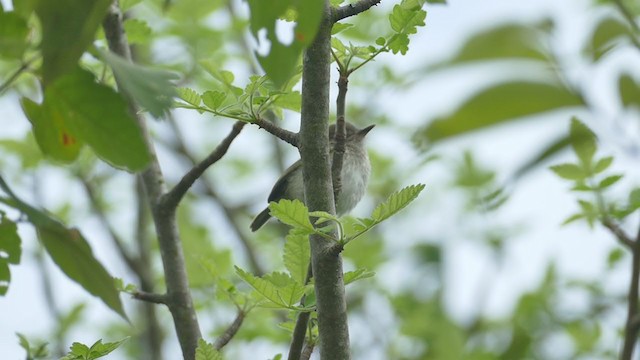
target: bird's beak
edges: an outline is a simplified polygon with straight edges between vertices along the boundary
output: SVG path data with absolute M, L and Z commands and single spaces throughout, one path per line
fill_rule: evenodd
M 368 126 L 358 131 L 358 135 L 362 137 L 363 139 L 375 126 L 375 124 Z

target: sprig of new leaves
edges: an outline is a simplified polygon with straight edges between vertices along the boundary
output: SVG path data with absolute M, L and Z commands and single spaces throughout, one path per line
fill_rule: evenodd
M 355 57 L 364 61 L 352 68 L 351 72 L 356 70 L 382 53 L 390 51 L 394 54 L 400 53 L 404 56 L 407 52 L 410 41 L 408 36 L 416 33 L 419 26 L 425 26 L 425 21 L 427 13 L 422 8 L 425 3 L 425 0 L 404 0 L 399 4 L 395 5 L 389 17 L 389 24 L 392 31 L 387 36 L 383 36 L 376 38 L 375 45 L 361 46 L 356 46 L 350 43 L 348 46 L 334 35 L 331 42 L 334 55 L 338 62 L 346 68 L 350 68 L 351 62 Z M 352 24 L 346 23 L 336 23 L 331 31 L 335 35 L 353 26 Z
M 281 272 L 275 272 L 259 277 L 253 275 L 236 266 L 236 273 L 253 288 L 262 300 L 261 306 L 279 308 L 300 311 L 310 311 L 314 309 L 312 284 L 306 284 L 307 271 L 310 259 L 309 235 L 314 234 L 319 235 L 342 246 L 367 232 L 380 223 L 396 214 L 416 199 L 426 185 L 419 184 L 409 186 L 391 195 L 387 200 L 376 207 L 370 218 L 358 218 L 352 234 L 346 235 L 343 222 L 335 216 L 323 211 L 309 212 L 306 206 L 299 200 L 282 200 L 278 202 L 271 202 L 269 206 L 272 215 L 291 228 L 286 238 L 283 260 L 287 273 Z M 372 277 L 374 273 L 364 268 L 360 268 L 343 275 L 345 285 L 361 279 Z M 338 239 L 331 235 L 328 231 L 332 224 L 338 227 Z M 312 300 L 306 302 L 304 306 L 297 304 L 304 293 Z M 323 227 L 315 227 L 312 221 L 317 225 L 328 224 Z
M 570 139 L 573 150 L 577 157 L 577 163 L 565 163 L 552 166 L 549 168 L 560 177 L 573 182 L 572 191 L 592 194 L 592 199 L 578 199 L 580 211 L 567 218 L 563 224 L 567 224 L 577 220 L 584 220 L 592 227 L 596 221 L 606 222 L 610 218 L 621 220 L 636 210 L 640 208 L 640 187 L 631 191 L 627 203 L 622 206 L 613 202 L 607 202 L 604 196 L 604 192 L 620 180 L 623 176 L 619 174 L 609 174 L 605 172 L 611 165 L 614 159 L 610 156 L 596 157 L 597 145 L 597 138 L 592 131 L 577 119 L 573 117 L 570 128 Z

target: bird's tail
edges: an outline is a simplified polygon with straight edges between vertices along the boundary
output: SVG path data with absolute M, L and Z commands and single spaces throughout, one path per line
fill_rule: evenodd
M 271 210 L 267 207 L 261 212 L 257 215 L 251 224 L 250 227 L 253 232 L 257 231 L 260 228 L 271 218 L 270 211 Z

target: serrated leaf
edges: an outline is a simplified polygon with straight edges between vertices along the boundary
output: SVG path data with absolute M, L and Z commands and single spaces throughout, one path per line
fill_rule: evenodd
M 597 174 L 602 172 L 606 170 L 612 163 L 614 159 L 613 157 L 609 156 L 610 157 L 605 157 L 598 160 L 595 165 L 593 170 L 594 174 Z
M 236 266 L 236 273 L 247 283 L 256 290 L 256 292 L 269 301 L 274 306 L 284 308 L 292 308 L 296 302 L 298 302 L 304 293 L 305 287 L 298 283 L 290 277 L 286 277 L 287 281 L 282 275 L 274 274 L 260 278 L 248 273 Z
M 425 188 L 425 184 L 419 184 L 417 185 L 413 185 L 406 187 L 390 196 L 387 201 L 377 206 L 372 213 L 372 218 L 378 223 L 392 216 L 404 208 L 417 198 L 421 191 Z
M 409 42 L 409 38 L 407 34 L 399 34 L 393 37 L 387 44 L 388 48 L 392 51 L 393 54 L 401 53 L 403 55 L 407 54 Z
M 182 87 L 177 89 L 176 88 L 178 97 L 189 104 L 196 106 L 200 106 L 202 99 L 200 95 L 194 90 L 189 88 Z
M 198 340 L 198 344 L 195 355 L 195 360 L 222 360 L 223 358 L 221 353 L 214 348 L 213 344 L 207 342 L 202 338 Z
M 389 24 L 394 32 L 404 34 L 415 34 L 418 26 L 423 26 L 425 25 L 424 21 L 426 17 L 426 12 L 419 7 L 412 7 L 404 6 L 408 1 L 405 0 L 400 4 L 395 5 L 389 17 Z
M 117 80 L 121 91 L 129 95 L 142 107 L 157 119 L 167 113 L 171 109 L 173 102 L 173 98 L 177 95 L 175 84 L 172 82 L 178 78 L 177 74 L 164 70 L 153 69 L 148 67 L 132 63 L 113 53 L 106 51 L 101 51 L 102 58 L 109 64 Z
M 559 83 L 534 82 L 526 81 L 514 81 L 488 87 L 464 102 L 453 114 L 436 119 L 416 134 L 414 139 L 418 144 L 431 143 L 470 132 L 521 119 L 527 116 L 568 107 L 583 106 L 581 98 Z M 498 108 L 495 104 L 501 104 Z
M 570 132 L 571 144 L 574 151 L 585 168 L 590 168 L 593 157 L 597 149 L 597 142 L 595 134 L 585 125 L 575 117 L 571 121 Z
M 360 268 L 356 270 L 344 273 L 343 277 L 345 286 L 356 281 L 363 279 L 369 278 L 375 276 L 375 272 L 370 271 L 364 268 Z
M 145 44 L 149 42 L 152 34 L 152 30 L 146 22 L 142 20 L 133 18 L 130 18 L 125 20 L 123 24 L 125 32 L 127 35 L 127 40 L 132 44 Z
M 624 175 L 613 175 L 605 178 L 599 182 L 598 187 L 600 189 L 604 189 L 611 186 L 619 181 L 623 176 Z
M 284 199 L 277 202 L 271 202 L 269 205 L 271 215 L 275 217 L 281 221 L 297 230 L 301 230 L 300 234 L 310 234 L 314 232 L 314 229 L 309 219 L 309 215 L 308 210 L 302 202 L 298 200 L 292 200 Z
M 202 94 L 202 100 L 204 104 L 208 107 L 213 110 L 217 110 L 223 103 L 226 98 L 226 93 L 219 91 L 207 91 Z
M 579 166 L 575 164 L 565 163 L 567 164 L 562 164 L 551 166 L 550 169 L 560 177 L 565 179 L 572 180 L 583 180 L 588 177 L 588 174 Z
M 305 282 L 308 270 L 310 258 L 310 245 L 308 236 L 291 233 L 286 236 L 283 257 L 283 262 L 291 277 L 300 284 L 305 285 Z

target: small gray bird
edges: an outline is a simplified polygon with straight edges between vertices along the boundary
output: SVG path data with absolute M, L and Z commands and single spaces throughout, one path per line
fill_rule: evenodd
M 364 138 L 375 125 L 370 125 L 361 130 L 346 121 L 345 126 L 345 150 L 341 175 L 341 181 L 342 187 L 337 199 L 336 211 L 339 216 L 351 211 L 362 198 L 366 190 L 371 168 L 364 142 Z M 302 163 L 299 159 L 285 171 L 275 184 L 268 198 L 268 202 L 277 202 L 282 199 L 296 199 L 304 201 L 304 193 L 302 167 Z M 250 226 L 251 230 L 255 232 L 271 218 L 270 209 L 267 207 L 255 217 Z M 335 131 L 335 124 L 330 126 L 329 134 L 332 150 L 335 145 L 334 135 Z

